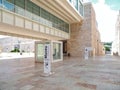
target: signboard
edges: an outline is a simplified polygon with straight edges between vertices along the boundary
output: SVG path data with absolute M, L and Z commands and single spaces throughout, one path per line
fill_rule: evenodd
M 44 51 L 45 49 L 44 53 L 45 51 L 44 60 L 44 73 L 48 74 L 51 73 L 51 67 L 50 54 L 50 44 L 45 44 L 45 46 Z
M 85 48 L 85 59 L 88 59 L 89 53 L 87 48 Z
M 87 51 L 92 51 L 94 49 L 91 47 L 86 47 L 85 49 L 89 50 Z

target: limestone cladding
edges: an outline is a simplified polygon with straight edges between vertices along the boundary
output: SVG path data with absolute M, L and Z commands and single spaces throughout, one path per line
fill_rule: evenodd
M 94 9 L 91 3 L 87 3 L 85 4 L 84 5 L 84 21 L 83 19 L 82 23 L 74 23 L 70 25 L 71 33 L 70 38 L 67 42 L 67 48 L 68 54 L 69 52 L 71 56 L 78 56 L 83 57 L 84 55 L 85 47 L 91 47 L 92 49 L 93 50 L 89 51 L 89 56 L 99 55 L 103 55 L 103 52 L 104 48 L 102 43 L 101 45 L 100 35 L 99 30 L 98 32 L 96 18 Z

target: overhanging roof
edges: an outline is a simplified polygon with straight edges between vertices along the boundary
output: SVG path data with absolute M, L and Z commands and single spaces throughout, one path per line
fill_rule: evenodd
M 82 17 L 75 9 L 67 0 L 31 0 L 32 2 L 43 8 L 54 15 L 69 23 L 72 23 L 81 22 L 83 18 Z

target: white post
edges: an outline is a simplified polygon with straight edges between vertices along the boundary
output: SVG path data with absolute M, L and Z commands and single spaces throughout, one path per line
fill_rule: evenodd
M 51 51 L 50 52 L 51 49 L 50 44 L 45 44 L 45 49 L 44 62 L 44 72 L 46 75 L 50 75 L 51 73 L 51 63 L 50 59 L 51 55 L 50 57 L 51 53 L 50 55 Z
M 88 50 L 89 49 L 85 48 L 85 59 L 88 59 Z

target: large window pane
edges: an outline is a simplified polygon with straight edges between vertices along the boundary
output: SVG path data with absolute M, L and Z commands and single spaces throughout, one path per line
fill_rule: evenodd
M 7 1 L 13 4 L 14 4 L 14 0 L 5 0 Z M 3 0 L 1 0 L 1 1 L 2 1 Z
M 4 7 L 6 9 L 12 11 L 14 11 L 14 4 L 11 3 L 6 0 L 3 1 Z M 11 0 L 9 0 L 9 1 L 10 1 Z
M 73 4 L 76 9 L 78 10 L 78 0 L 73 0 Z
M 54 17 L 51 13 L 50 16 L 50 22 L 52 22 L 52 28 L 54 25 L 53 26 L 54 18 Z
M 39 16 L 40 14 L 40 9 L 37 5 L 33 4 L 32 8 L 33 6 L 33 14 L 35 14 Z
M 65 26 L 65 32 L 69 32 L 69 24 L 66 23 Z
M 83 3 L 82 5 L 81 0 L 69 0 L 69 1 L 76 9 L 83 17 Z
M 32 3 L 32 7 L 33 19 L 34 20 L 39 22 L 40 10 L 40 9 L 37 5 L 33 4 Z
M 43 17 L 45 19 L 50 20 L 50 16 L 48 12 L 41 8 L 41 17 Z
M 58 19 L 58 29 L 62 30 L 61 29 L 61 24 L 62 24 L 60 19 Z
M 56 60 L 61 59 L 61 44 L 59 43 L 53 43 L 53 60 Z
M 58 20 L 54 15 L 54 27 L 57 28 L 58 26 Z
M 37 59 L 39 60 L 43 60 L 44 58 L 44 44 L 38 44 L 37 47 L 38 51 L 37 49 Z
M 70 0 L 69 0 L 70 2 L 72 1 Z
M 26 2 L 25 6 L 26 10 L 32 13 L 32 5 L 33 5 L 31 1 L 27 0 L 26 1 Z
M 25 9 L 25 0 L 15 0 L 15 12 L 19 14 L 24 16 L 25 14 L 24 7 Z
M 45 10 L 41 8 L 41 15 L 40 16 L 44 18 L 45 18 L 45 15 L 46 11 Z
M 0 0 L 0 7 L 2 7 L 2 0 Z
M 25 7 L 25 0 L 15 0 L 15 5 L 19 7 L 24 9 Z
M 2 4 L 2 0 L 0 0 L 0 4 Z
M 83 17 L 83 6 L 80 0 L 79 2 L 79 12 Z
M 0 0 L 0 6 L 2 6 L 6 9 L 21 15 L 26 17 L 35 21 L 37 21 L 42 24 L 46 25 L 50 27 L 53 27 L 60 30 L 67 32 L 69 31 L 69 25 L 57 17 L 45 10 L 38 6 L 32 2 L 30 1 L 32 0 Z M 76 3 L 75 1 L 76 1 L 78 0 L 76 0 L 74 1 L 75 2 L 75 5 L 77 5 Z M 73 1 L 74 0 L 71 0 L 72 1 L 73 3 Z

